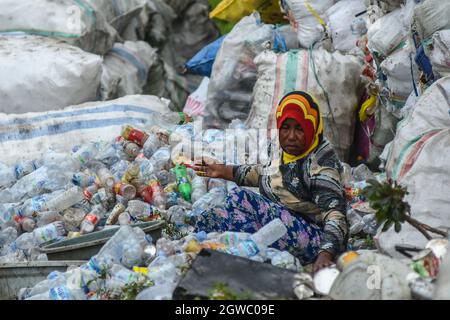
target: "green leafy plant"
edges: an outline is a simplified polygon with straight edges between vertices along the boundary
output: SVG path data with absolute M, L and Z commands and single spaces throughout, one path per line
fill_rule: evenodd
M 134 281 L 128 284 L 123 288 L 122 293 L 120 299 L 123 300 L 135 300 L 137 295 L 144 290 L 149 287 L 154 286 L 154 283 L 146 277 L 140 277 L 140 279 L 136 281 Z
M 367 248 L 373 248 L 375 247 L 375 243 L 373 239 L 370 235 L 367 235 L 365 239 L 364 238 L 364 243 Z
M 430 232 L 446 237 L 448 237 L 447 233 L 441 230 L 434 228 L 415 219 L 410 216 L 410 207 L 408 203 L 403 200 L 408 193 L 407 189 L 397 184 L 397 182 L 390 179 L 382 183 L 381 183 L 373 179 L 368 181 L 368 185 L 363 191 L 371 206 L 376 212 L 376 219 L 379 224 L 384 223 L 382 232 L 387 232 L 393 225 L 396 232 L 400 233 L 403 222 L 407 222 L 424 235 L 428 240 L 432 239 L 429 233 Z
M 208 296 L 209 300 L 251 300 L 253 297 L 252 293 L 247 291 L 240 293 L 235 292 L 231 289 L 226 284 L 222 283 L 216 283 L 210 291 L 209 290 Z
M 183 233 L 173 222 L 167 219 L 163 218 L 163 219 L 165 222 L 165 228 L 164 226 L 163 231 L 170 239 L 174 240 L 178 240 L 183 238 L 188 235 L 187 233 Z

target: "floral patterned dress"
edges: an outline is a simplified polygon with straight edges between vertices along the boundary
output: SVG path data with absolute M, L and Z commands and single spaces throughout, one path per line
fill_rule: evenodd
M 246 186 L 259 187 L 261 195 L 244 188 L 237 187 L 228 194 L 225 206 L 221 208 L 216 208 L 203 212 L 198 221 L 196 227 L 196 231 L 217 232 L 231 231 L 253 233 L 276 218 L 280 218 L 289 231 L 285 236 L 271 246 L 277 249 L 288 251 L 297 257 L 303 265 L 314 262 L 318 254 L 322 251 L 329 251 L 334 257 L 345 250 L 348 234 L 348 227 L 345 215 L 346 206 L 343 189 L 340 180 L 341 164 L 334 151 L 327 140 L 324 140 L 315 151 L 305 158 L 289 164 L 272 163 L 267 166 L 238 166 L 233 169 L 235 181 L 239 186 Z M 280 169 L 274 171 L 263 171 L 269 167 Z

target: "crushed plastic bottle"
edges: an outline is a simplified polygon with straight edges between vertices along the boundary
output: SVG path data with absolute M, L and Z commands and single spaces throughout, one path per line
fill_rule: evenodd
M 84 196 L 82 189 L 76 186 L 75 186 L 62 193 L 55 197 L 47 201 L 45 209 L 48 211 L 52 211 L 61 212 L 70 207 L 83 200 Z
M 207 185 L 205 181 L 205 178 L 198 176 L 196 176 L 192 181 L 192 194 L 191 199 L 192 203 L 194 203 L 207 193 Z
M 103 217 L 105 213 L 105 208 L 101 205 L 97 205 L 92 208 L 91 212 L 86 215 L 80 226 L 80 230 L 81 234 L 85 234 L 93 232 L 100 221 Z
M 165 210 L 167 201 L 163 190 L 158 180 L 155 178 L 150 181 L 149 185 L 152 191 L 152 204 L 156 207 L 161 210 Z
M 14 170 L 16 178 L 16 180 L 20 180 L 23 177 L 33 172 L 38 169 L 42 165 L 37 161 L 33 160 L 31 161 L 26 161 L 22 163 L 15 165 Z
M 259 230 L 255 233 L 251 235 L 249 239 L 238 243 L 236 246 L 228 248 L 226 251 L 234 255 L 250 258 L 258 254 L 265 255 L 265 252 L 268 247 L 281 238 L 287 233 L 287 228 L 280 219 L 275 219 L 269 223 L 264 226 Z
M 6 246 L 10 244 L 17 239 L 18 235 L 18 233 L 16 229 L 12 227 L 8 227 L 0 231 L 0 247 Z
M 127 212 L 129 212 L 131 216 L 137 220 L 142 221 L 147 221 L 151 219 L 151 218 L 156 215 L 160 213 L 159 212 L 156 208 L 145 202 L 138 200 L 132 200 L 128 202 Z
M 58 221 L 47 225 L 43 227 L 38 228 L 33 231 L 33 236 L 34 242 L 38 244 L 42 244 L 49 241 L 54 240 L 65 235 L 66 235 L 67 231 L 65 230 L 64 223 L 60 221 Z
M 51 223 L 58 221 L 64 221 L 64 217 L 62 215 L 55 211 L 44 211 L 46 212 L 42 212 L 38 213 L 36 220 L 37 220 L 37 227 L 42 227 Z
M 145 143 L 143 147 L 143 153 L 146 158 L 150 159 L 158 149 L 162 147 L 163 145 L 162 141 L 154 134 L 150 134 L 149 137 Z

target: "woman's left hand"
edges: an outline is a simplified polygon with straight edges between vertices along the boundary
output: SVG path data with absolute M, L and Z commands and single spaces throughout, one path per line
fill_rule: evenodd
M 315 273 L 324 268 L 331 266 L 333 263 L 333 258 L 332 254 L 326 251 L 321 251 L 323 252 L 320 252 L 314 264 L 313 272 Z

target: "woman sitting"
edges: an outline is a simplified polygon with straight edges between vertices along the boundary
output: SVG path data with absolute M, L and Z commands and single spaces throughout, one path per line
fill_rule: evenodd
M 331 265 L 337 256 L 346 250 L 348 228 L 345 214 L 346 206 L 341 179 L 342 166 L 335 152 L 328 141 L 323 138 L 323 122 L 319 106 L 315 99 L 305 92 L 292 92 L 284 97 L 277 108 L 276 119 L 281 149 L 280 157 L 267 166 L 255 165 L 229 166 L 220 164 L 203 164 L 195 168 L 199 175 L 233 181 L 240 186 L 259 187 L 261 195 L 244 188 L 235 188 L 228 194 L 225 207 L 204 212 L 197 223 L 196 229 L 208 232 L 220 232 L 231 231 L 253 233 L 276 218 L 280 218 L 288 230 L 287 234 L 271 246 L 280 250 L 287 250 L 299 259 L 303 265 L 314 263 L 314 272 Z M 270 167 L 279 170 L 266 170 Z

